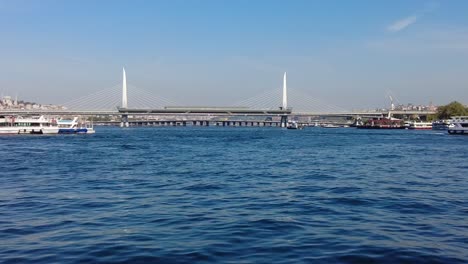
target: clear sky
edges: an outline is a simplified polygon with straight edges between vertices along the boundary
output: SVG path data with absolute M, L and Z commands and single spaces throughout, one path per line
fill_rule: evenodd
M 60 103 L 113 86 L 121 81 L 121 67 L 125 66 L 130 84 L 185 105 L 224 105 L 254 96 L 264 91 L 282 87 L 282 72 L 288 71 L 288 86 L 303 91 L 323 101 L 349 109 L 389 105 L 386 94 L 392 93 L 400 103 L 428 104 L 431 100 L 436 104 L 444 104 L 456 99 L 468 104 L 468 0 L 448 0 L 437 2 L 412 0 L 380 1 L 246 0 L 227 1 L 217 0 L 117 1 L 113 0 L 89 1 L 38 0 L 34 1 L 0 0 L 0 91 L 14 96 L 17 92 L 21 98 L 44 103 Z

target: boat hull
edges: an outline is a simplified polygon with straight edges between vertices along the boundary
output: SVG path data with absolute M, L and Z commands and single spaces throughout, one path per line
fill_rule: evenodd
M 434 125 L 433 123 L 432 128 L 432 130 L 448 130 L 449 126 L 448 124 L 446 125 Z
M 0 134 L 58 134 L 59 130 L 57 127 L 53 127 L 33 128 L 29 128 L 31 127 L 26 128 L 22 127 L 7 127 L 9 128 L 2 127 L 4 128 L 0 128 Z
M 6 134 L 4 135 L 11 134 L 19 134 L 19 129 L 14 127 L 10 127 L 6 128 L 1 128 L 0 130 L 0 134 Z
M 57 127 L 46 127 L 48 128 L 42 128 L 42 130 L 41 128 L 42 134 L 58 134 L 59 130 L 59 128 Z
M 404 126 L 396 127 L 388 127 L 372 126 L 357 126 L 358 129 L 405 129 L 405 127 Z
M 90 128 L 60 128 L 58 131 L 59 134 L 91 134 L 95 133 L 94 129 Z
M 454 135 L 468 135 L 468 130 L 464 129 L 448 129 L 448 133 Z

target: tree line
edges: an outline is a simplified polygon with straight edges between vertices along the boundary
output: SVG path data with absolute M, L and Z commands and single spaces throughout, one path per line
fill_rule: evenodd
M 454 101 L 446 105 L 440 106 L 437 108 L 437 112 L 436 115 L 438 119 L 448 119 L 454 116 L 468 116 L 468 107 L 466 107 L 458 101 Z

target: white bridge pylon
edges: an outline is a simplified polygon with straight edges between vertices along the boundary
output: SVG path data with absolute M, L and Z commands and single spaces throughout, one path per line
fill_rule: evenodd
M 283 88 L 282 93 L 283 91 L 282 98 L 282 105 L 281 109 L 283 110 L 287 110 L 288 105 L 287 100 L 287 84 L 286 73 L 285 71 L 283 78 Z M 286 127 L 288 122 L 288 116 L 286 115 L 282 115 L 281 118 L 281 127 Z
M 287 97 L 287 74 L 285 71 L 283 78 L 283 92 L 282 109 L 285 110 L 286 110 L 288 106 Z
M 122 102 L 121 107 L 124 108 L 128 108 L 128 101 L 127 86 L 126 75 L 125 68 L 123 68 L 123 72 L 122 89 Z
M 125 109 L 129 108 L 128 107 L 128 104 L 127 85 L 125 68 L 123 68 L 122 88 L 122 102 L 121 107 Z M 121 118 L 121 122 L 120 127 L 129 127 L 128 116 L 129 115 L 122 115 Z

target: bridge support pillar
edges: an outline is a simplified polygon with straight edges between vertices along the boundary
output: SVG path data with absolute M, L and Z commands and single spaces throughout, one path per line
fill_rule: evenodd
M 123 127 L 129 127 L 128 117 L 129 116 L 125 114 L 121 116 L 121 122 L 120 126 Z
M 284 116 L 281 116 L 280 126 L 283 127 L 287 127 L 288 117 L 287 115 L 282 115 Z

